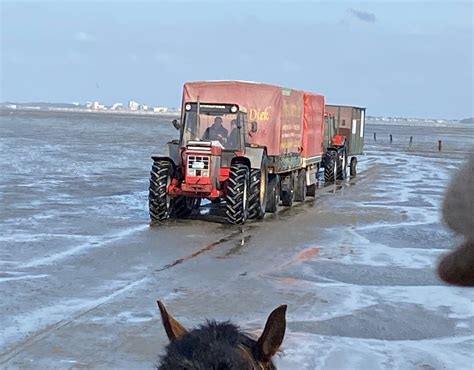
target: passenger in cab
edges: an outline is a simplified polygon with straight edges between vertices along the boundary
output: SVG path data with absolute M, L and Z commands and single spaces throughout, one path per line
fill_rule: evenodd
M 238 149 L 239 143 L 239 130 L 237 126 L 237 120 L 235 119 L 231 121 L 231 131 L 227 144 L 227 148 L 232 149 Z

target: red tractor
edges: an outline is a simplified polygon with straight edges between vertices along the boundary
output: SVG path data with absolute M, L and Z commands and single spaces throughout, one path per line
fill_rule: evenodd
M 355 177 L 357 173 L 357 158 L 355 155 L 362 154 L 363 150 L 364 138 L 365 108 L 337 105 L 326 105 L 325 114 L 325 151 L 323 159 L 324 173 L 325 183 L 331 183 L 337 180 L 344 180 L 347 176 L 347 166 L 350 167 L 350 176 Z
M 225 198 L 227 222 L 234 224 L 240 224 L 245 222 L 247 218 L 263 218 L 266 206 L 266 190 L 268 175 L 265 149 L 257 145 L 248 143 L 248 137 L 257 131 L 256 121 L 249 124 L 246 109 L 235 104 L 186 103 L 182 123 L 173 122 L 176 128 L 180 129 L 180 139 L 168 143 L 170 157 L 153 156 L 153 164 L 151 172 L 149 194 L 149 208 L 151 220 L 162 221 L 170 217 L 186 217 L 195 209 L 199 207 L 203 197 L 215 202 Z

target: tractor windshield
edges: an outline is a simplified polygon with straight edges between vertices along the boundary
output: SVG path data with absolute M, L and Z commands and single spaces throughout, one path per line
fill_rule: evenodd
M 326 115 L 325 118 L 324 140 L 324 141 L 323 145 L 325 150 L 328 146 L 329 146 L 333 137 L 333 136 L 337 134 L 338 130 L 334 116 L 330 115 Z
M 240 129 L 241 125 L 238 113 L 222 113 L 201 111 L 199 114 L 193 110 L 185 113 L 184 123 L 183 144 L 185 144 L 189 141 L 217 141 L 222 145 L 224 149 L 236 150 L 240 148 Z

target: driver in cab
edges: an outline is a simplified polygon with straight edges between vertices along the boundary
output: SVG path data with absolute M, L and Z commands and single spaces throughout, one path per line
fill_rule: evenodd
M 214 119 L 214 123 L 204 131 L 203 140 L 208 140 L 210 141 L 215 140 L 219 141 L 224 147 L 226 145 L 228 137 L 228 131 L 222 124 L 223 120 L 219 116 Z

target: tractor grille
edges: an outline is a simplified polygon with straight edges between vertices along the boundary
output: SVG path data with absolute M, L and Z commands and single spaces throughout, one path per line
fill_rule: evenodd
M 188 159 L 187 171 L 190 176 L 199 176 L 208 177 L 209 175 L 209 169 L 210 157 L 208 156 L 190 155 L 189 154 Z

